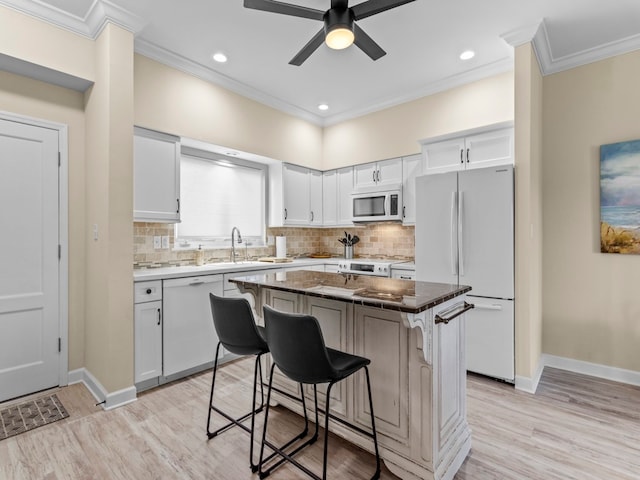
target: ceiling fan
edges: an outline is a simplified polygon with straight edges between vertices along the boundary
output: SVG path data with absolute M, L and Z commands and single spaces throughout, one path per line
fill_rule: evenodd
M 299 66 L 325 41 L 330 48 L 337 49 L 343 49 L 354 43 L 374 61 L 387 54 L 384 50 L 354 22 L 416 0 L 369 0 L 358 4 L 352 7 L 348 7 L 348 0 L 331 0 L 331 7 L 325 12 L 312 8 L 271 0 L 244 0 L 244 7 L 259 10 L 275 13 L 323 21 L 325 26 L 293 57 L 289 64 Z

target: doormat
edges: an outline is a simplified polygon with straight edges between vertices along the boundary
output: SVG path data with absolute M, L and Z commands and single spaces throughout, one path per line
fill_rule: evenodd
M 0 410 L 0 440 L 8 438 L 44 425 L 58 421 L 69 416 L 69 415 L 55 393 L 8 407 Z

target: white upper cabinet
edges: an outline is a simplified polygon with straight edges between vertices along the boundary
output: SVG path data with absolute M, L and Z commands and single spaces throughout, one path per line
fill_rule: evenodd
M 502 128 L 485 131 L 476 131 L 457 137 L 439 141 L 426 140 L 422 142 L 422 151 L 425 161 L 425 173 L 430 174 L 508 164 L 514 164 L 514 137 L 513 128 Z
M 180 172 L 179 168 L 180 150 L 179 138 L 169 135 L 136 127 L 134 131 L 134 221 L 160 222 L 175 223 L 180 221 Z
M 327 171 L 323 173 L 323 226 L 352 226 L 351 213 L 351 195 L 353 188 L 353 167 L 347 167 L 339 169 Z
M 309 190 L 309 195 L 310 199 L 309 204 L 310 213 L 309 222 L 310 226 L 319 226 L 323 225 L 323 174 L 321 171 L 313 170 L 309 170 L 308 178 Z
M 270 210 L 269 227 L 285 226 L 321 226 L 323 221 L 323 176 L 322 172 L 291 164 L 276 164 L 269 167 Z
M 403 208 L 402 212 L 403 218 L 402 223 L 405 225 L 411 225 L 415 224 L 416 216 L 416 193 L 415 178 L 423 174 L 423 168 L 422 155 L 416 154 L 402 158 L 403 182 L 402 181 L 403 189 Z
M 352 220 L 352 199 L 351 195 L 354 188 L 354 167 L 345 167 L 337 170 L 338 203 L 338 226 L 346 226 L 353 225 Z
M 283 169 L 284 223 L 284 225 L 308 225 L 310 218 L 310 200 L 309 177 L 309 169 L 295 165 L 289 164 L 284 164 Z
M 354 174 L 354 187 L 361 190 L 370 189 L 382 189 L 387 186 L 397 186 L 401 184 L 403 180 L 402 175 L 402 160 L 399 158 L 353 166 Z
M 338 178 L 337 170 L 331 170 L 323 172 L 323 225 L 330 226 L 337 225 L 338 221 L 338 191 L 337 176 Z
M 422 149 L 423 155 L 425 159 L 426 173 L 438 173 L 456 170 L 460 170 L 465 168 L 464 161 L 465 141 L 463 137 L 424 145 L 423 144 Z

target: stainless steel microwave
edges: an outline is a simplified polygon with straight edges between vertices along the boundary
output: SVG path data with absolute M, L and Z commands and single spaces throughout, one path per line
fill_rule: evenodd
M 402 221 L 402 190 L 399 188 L 392 190 L 352 194 L 352 222 Z

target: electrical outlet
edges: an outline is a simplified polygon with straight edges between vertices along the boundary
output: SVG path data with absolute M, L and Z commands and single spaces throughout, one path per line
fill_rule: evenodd
M 154 236 L 154 240 L 153 243 L 154 249 L 160 249 L 162 245 L 161 244 L 161 236 Z
M 93 224 L 93 240 L 96 241 L 98 240 L 98 224 Z
M 162 236 L 161 242 L 163 250 L 164 249 L 168 249 L 169 247 L 169 236 Z
M 268 235 L 267 238 L 267 245 L 269 246 L 273 246 L 275 244 L 275 240 L 273 235 Z

